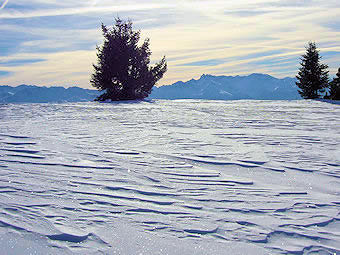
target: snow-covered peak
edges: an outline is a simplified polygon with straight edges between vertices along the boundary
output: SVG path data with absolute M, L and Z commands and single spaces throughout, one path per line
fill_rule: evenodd
M 176 83 L 172 85 L 155 88 L 150 97 L 157 99 L 211 99 L 224 100 L 247 99 L 272 100 L 290 100 L 301 99 L 296 86 L 294 78 L 289 78 L 279 79 L 267 74 L 254 73 L 247 76 L 216 76 L 207 74 L 203 74 L 198 80 L 192 80 L 185 82 L 181 82 L 180 86 Z

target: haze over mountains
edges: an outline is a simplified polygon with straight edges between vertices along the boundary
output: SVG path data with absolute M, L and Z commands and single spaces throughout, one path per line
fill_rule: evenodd
M 301 99 L 296 86 L 294 78 L 288 78 L 280 79 L 264 74 L 252 74 L 247 76 L 223 76 L 203 75 L 197 80 L 193 79 L 189 81 L 185 82 L 180 81 L 168 86 L 154 87 L 153 91 L 149 97 L 151 99 L 197 99 L 220 100 L 235 100 L 244 99 L 267 100 L 292 100 Z M 4 86 L 0 86 L 0 103 L 38 103 L 61 102 L 78 102 L 93 101 L 101 92 L 94 90 L 84 89 L 77 87 L 66 88 L 60 87 L 41 87 L 30 85 L 21 85 L 16 87 Z

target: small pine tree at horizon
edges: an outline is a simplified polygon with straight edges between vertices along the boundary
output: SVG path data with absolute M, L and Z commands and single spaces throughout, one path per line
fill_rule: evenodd
M 329 98 L 333 100 L 340 100 L 340 68 L 339 68 L 335 78 L 330 82 L 330 87 L 329 85 L 330 90 L 329 91 L 330 95 Z
M 104 101 L 109 99 L 114 101 L 143 99 L 149 95 L 157 81 L 161 79 L 167 70 L 167 65 L 165 55 L 161 61 L 150 67 L 150 60 L 151 52 L 149 48 L 149 38 L 146 39 L 141 46 L 137 45 L 140 39 L 140 31 L 133 31 L 131 21 L 124 21 L 116 17 L 114 26 L 110 29 L 102 23 L 102 30 L 104 38 L 104 42 L 101 47 L 97 46 L 97 54 L 98 60 L 97 64 L 93 64 L 94 72 L 91 77 L 91 85 L 101 91 L 106 91 L 95 100 L 100 101 Z
M 320 63 L 321 58 L 314 42 L 310 42 L 306 48 L 306 52 L 301 58 L 301 63 L 300 61 L 301 66 L 298 73 L 296 77 L 297 79 L 296 85 L 300 88 L 299 93 L 304 99 L 316 99 L 321 97 L 325 90 L 329 85 L 329 78 L 327 69 L 328 65 Z

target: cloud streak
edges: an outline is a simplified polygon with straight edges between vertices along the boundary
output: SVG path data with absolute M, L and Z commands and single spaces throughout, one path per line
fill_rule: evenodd
M 56 9 L 28 11 L 26 12 L 9 11 L 5 13 L 0 13 L 0 18 L 5 19 L 16 19 L 42 17 L 59 16 L 72 15 L 76 15 L 90 13 L 110 13 L 129 12 L 147 10 L 153 10 L 161 8 L 168 8 L 172 6 L 168 4 L 137 4 L 131 5 L 127 4 L 125 5 L 120 5 L 98 6 L 89 6 L 66 8 L 60 8 Z
M 318 0 L 240 0 L 236 2 L 231 0 L 175 0 L 171 1 L 137 0 L 72 0 L 68 1 L 46 0 L 34 0 L 29 7 L 26 0 L 16 0 L 16 6 L 10 2 L 0 14 L 1 23 L 0 28 L 0 45 L 5 51 L 7 66 L 0 66 L 1 70 L 12 73 L 0 77 L 0 84 L 11 84 L 32 83 L 40 85 L 60 85 L 69 86 L 73 84 L 84 87 L 90 87 L 89 78 L 92 71 L 92 64 L 96 61 L 95 46 L 102 43 L 100 23 L 112 25 L 113 17 L 118 15 L 122 18 L 132 18 L 136 29 L 141 29 L 143 38 L 147 37 L 151 39 L 152 60 L 157 61 L 165 54 L 168 60 L 168 71 L 159 85 L 170 84 L 179 80 L 187 80 L 200 77 L 202 73 L 218 75 L 241 75 L 256 72 L 264 72 L 278 77 L 295 76 L 299 63 L 299 59 L 309 41 L 316 41 L 324 62 L 330 66 L 331 75 L 338 69 L 340 61 L 340 24 L 338 20 L 340 13 L 340 7 L 337 0 L 322 1 Z M 45 62 L 35 62 L 31 59 L 43 59 Z M 17 65 L 18 60 L 26 66 Z
M 3 4 L 0 6 L 0 10 L 5 8 L 5 7 L 9 1 L 10 0 L 5 0 Z

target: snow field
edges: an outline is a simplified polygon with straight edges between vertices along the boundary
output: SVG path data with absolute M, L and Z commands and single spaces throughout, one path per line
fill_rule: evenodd
M 340 252 L 340 145 L 340 108 L 336 105 L 315 101 L 259 101 L 156 100 L 149 102 L 127 103 L 19 104 L 0 104 L 0 246 L 9 254 L 99 254 L 335 254 Z

